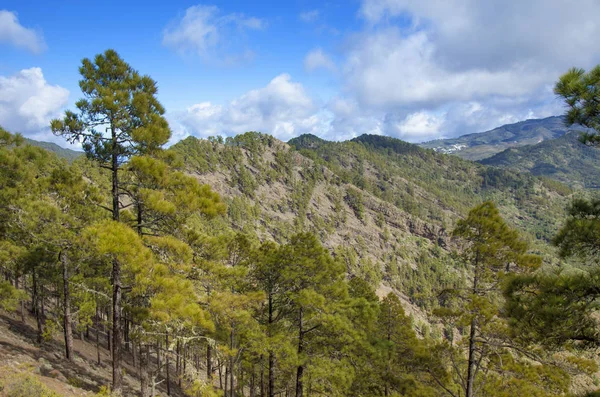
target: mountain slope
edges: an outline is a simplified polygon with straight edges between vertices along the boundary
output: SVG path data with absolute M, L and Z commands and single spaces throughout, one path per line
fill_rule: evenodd
M 462 268 L 451 256 L 452 240 L 447 236 L 457 219 L 465 215 L 470 208 L 487 199 L 496 200 L 508 221 L 538 239 L 547 240 L 556 232 L 567 198 L 561 189 L 557 190 L 529 174 L 493 168 L 421 148 L 393 138 L 365 135 L 348 142 L 328 142 L 309 136 L 302 136 L 285 144 L 270 136 L 256 133 L 247 133 L 224 141 L 217 139 L 202 140 L 190 137 L 170 148 L 181 158 L 188 172 L 220 193 L 228 204 L 228 221 L 235 230 L 256 232 L 260 238 L 283 242 L 296 232 L 311 231 L 318 235 L 327 248 L 346 263 L 348 274 L 361 276 L 379 287 L 381 291 L 391 288 L 404 295 L 409 312 L 418 319 L 422 309 L 430 309 L 434 302 L 435 291 L 461 281 L 464 276 Z M 216 224 L 210 227 L 217 230 L 225 226 Z
M 83 155 L 83 152 L 81 152 L 65 148 L 62 147 L 54 143 L 50 142 L 38 141 L 26 138 L 25 137 L 25 142 L 31 145 L 40 147 L 45 149 L 56 154 L 58 157 L 63 158 L 70 162 L 79 157 Z
M 524 172 L 530 172 L 534 175 L 545 176 L 552 178 L 576 188 L 600 188 L 600 150 L 585 145 L 578 141 L 580 133 L 576 132 L 571 132 L 556 139 L 545 141 L 538 144 L 508 149 L 489 158 L 479 161 L 485 165 L 508 168 Z
M 512 147 L 517 147 L 536 144 L 551 139 L 557 138 L 572 130 L 585 130 L 581 127 L 566 128 L 562 117 L 549 117 L 542 119 L 533 119 L 502 126 L 489 131 L 465 135 L 457 138 L 436 140 L 420 144 L 423 148 L 430 148 L 442 153 L 453 154 L 469 160 L 481 160 Z

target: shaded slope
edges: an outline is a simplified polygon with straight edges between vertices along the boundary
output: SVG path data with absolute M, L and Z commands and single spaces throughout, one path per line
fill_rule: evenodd
M 499 167 L 514 169 L 519 171 L 530 172 L 534 175 L 545 176 L 555 179 L 570 186 L 580 188 L 600 188 L 600 150 L 585 145 L 578 141 L 580 132 L 571 132 L 559 138 L 542 142 L 538 144 L 508 149 L 489 158 L 480 161 L 482 164 Z
M 536 144 L 551 139 L 557 138 L 572 130 L 584 130 L 580 127 L 567 128 L 564 124 L 563 117 L 554 116 L 542 119 L 533 119 L 502 126 L 489 131 L 464 135 L 457 138 L 436 140 L 420 144 L 421 147 L 433 149 L 442 153 L 453 154 L 469 160 L 481 160 L 512 147 L 517 147 Z

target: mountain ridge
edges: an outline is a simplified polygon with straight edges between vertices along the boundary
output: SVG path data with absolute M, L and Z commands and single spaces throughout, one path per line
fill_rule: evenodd
M 529 172 L 533 175 L 550 177 L 575 188 L 600 189 L 600 150 L 579 142 L 579 131 L 572 131 L 558 138 L 541 142 L 535 145 L 528 145 L 507 149 L 488 158 L 478 161 L 482 164 L 497 167 L 516 170 L 520 172 Z
M 584 131 L 588 129 L 580 126 L 565 127 L 563 116 L 552 116 L 541 119 L 530 119 L 511 124 L 503 125 L 487 131 L 463 135 L 456 138 L 440 139 L 418 144 L 419 146 L 443 153 L 456 155 L 465 159 L 476 161 L 490 157 L 509 148 L 535 144 L 548 140 L 558 138 L 570 131 Z
M 25 142 L 31 145 L 43 148 L 51 152 L 55 153 L 58 157 L 63 158 L 70 162 L 83 155 L 85 153 L 62 147 L 56 143 L 44 141 L 39 141 L 28 138 L 24 138 Z

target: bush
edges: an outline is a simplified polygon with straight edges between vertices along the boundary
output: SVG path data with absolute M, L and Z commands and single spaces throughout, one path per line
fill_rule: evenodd
M 358 219 L 363 220 L 364 216 L 364 210 L 363 197 L 361 191 L 352 187 L 348 187 L 346 191 L 346 195 L 345 199 L 350 208 L 354 211 L 355 215 Z
M 28 297 L 24 291 L 14 288 L 9 282 L 5 281 L 0 281 L 0 307 L 7 311 L 11 311 L 16 309 L 18 305 L 21 300 L 24 300 Z
M 47 387 L 37 378 L 33 375 L 28 373 L 18 375 L 13 378 L 12 383 L 5 385 L 4 392 L 7 397 L 30 397 L 34 396 L 39 397 L 60 397 L 60 395 L 51 390 Z

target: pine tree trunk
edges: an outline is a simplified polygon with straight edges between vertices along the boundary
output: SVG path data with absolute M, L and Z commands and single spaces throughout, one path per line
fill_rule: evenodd
M 39 302 L 38 286 L 37 277 L 35 268 L 32 273 L 33 288 L 32 297 L 32 308 L 36 319 L 37 331 L 37 343 L 40 344 L 42 343 L 43 325 L 40 311 Z
M 261 356 L 261 361 L 260 380 L 260 393 L 261 397 L 266 397 L 265 393 L 265 389 L 264 370 L 264 358 L 265 357 Z
M 225 363 L 225 382 L 224 393 L 225 397 L 229 397 L 229 375 L 230 369 L 228 364 L 226 360 Z
M 182 364 L 181 362 L 182 370 L 182 377 L 185 376 L 186 372 L 187 363 L 186 356 L 188 354 L 185 343 L 182 347 Z M 180 382 L 180 387 L 181 385 L 181 380 Z
M 274 397 L 275 393 L 275 357 L 274 353 L 271 349 L 269 352 L 268 363 L 269 367 L 268 370 L 268 374 L 269 390 L 268 388 L 269 397 Z M 273 294 L 269 292 L 268 307 L 268 327 L 269 337 L 271 337 L 271 330 L 273 322 Z
M 176 370 L 175 374 L 178 381 L 179 382 L 180 377 L 181 373 L 180 358 L 180 343 L 179 338 L 176 343 L 176 357 L 175 370 Z
M 392 315 L 391 310 L 391 306 L 388 305 L 387 329 L 388 352 L 386 367 L 385 388 L 384 396 L 389 396 L 389 384 L 390 372 L 391 352 L 389 346 L 391 346 L 391 327 L 392 329 L 391 318 Z
M 96 340 L 97 358 L 97 364 L 100 365 L 101 363 L 100 343 L 100 331 L 97 324 L 96 333 Z
M 207 378 L 210 381 L 212 378 L 212 348 L 210 344 L 210 342 L 208 342 L 207 349 L 206 358 Z
M 229 360 L 230 374 L 230 395 L 231 397 L 235 397 L 235 386 L 234 365 L 234 359 L 233 354 L 232 354 Z M 233 353 L 234 345 L 234 326 L 232 323 L 232 328 L 230 334 L 230 348 Z
M 121 301 L 122 296 L 121 275 L 120 263 L 115 259 L 113 259 L 112 277 L 113 289 L 113 294 L 112 298 L 113 302 L 112 347 L 112 374 L 113 378 L 112 387 L 112 392 L 118 395 L 122 395 L 122 385 L 123 381 L 122 374 L 122 358 L 121 354 L 122 346 Z M 119 168 L 118 159 L 119 151 L 116 131 L 112 119 L 110 124 L 112 141 L 111 156 L 112 187 L 111 191 L 112 201 L 112 217 L 114 221 L 120 221 L 119 211 L 120 207 L 119 202 L 119 183 L 118 174 Z
M 140 343 L 139 352 L 140 378 L 140 397 L 149 397 L 148 381 L 149 383 L 148 368 L 149 349 L 148 345 L 141 345 Z
M 68 260 L 67 255 L 64 251 L 60 254 L 62 266 L 63 286 L 63 305 L 64 327 L 65 353 L 66 360 L 73 361 L 73 339 L 70 300 L 68 265 Z
M 473 397 L 474 393 L 475 367 L 475 347 L 476 325 L 476 320 L 472 319 L 470 326 L 469 342 L 468 359 L 467 385 L 466 392 L 466 397 Z
M 470 324 L 468 356 L 467 381 L 466 390 L 466 397 L 474 397 L 475 370 L 476 362 L 475 353 L 476 345 L 475 341 L 477 328 L 477 321 L 474 313 Z M 479 251 L 476 252 L 475 265 L 473 281 L 473 288 L 472 292 L 474 296 L 478 293 L 478 281 L 479 259 Z
M 167 395 L 169 396 L 171 395 L 170 384 L 170 375 L 169 364 L 170 366 L 169 359 L 169 341 L 168 330 L 165 334 L 165 348 L 166 346 L 165 355 L 165 359 L 166 377 Z
M 116 258 L 113 262 L 113 306 L 112 343 L 113 383 L 112 392 L 118 396 L 122 394 L 122 384 L 123 380 L 122 375 L 122 337 L 121 314 L 121 291 L 120 266 Z
M 304 336 L 303 323 L 303 310 L 304 309 L 300 308 L 299 313 L 299 326 L 298 343 L 298 347 L 297 351 L 298 353 L 298 357 L 302 360 L 301 356 L 303 352 L 303 340 Z M 302 364 L 297 367 L 296 384 L 296 392 L 295 397 L 303 397 L 303 383 L 304 365 Z
M 24 323 L 25 323 L 25 302 L 24 300 L 20 300 L 20 310 L 21 322 Z M 25 279 L 23 276 L 22 283 L 22 287 L 25 292 L 26 290 L 26 286 Z M 16 277 L 15 280 L 18 280 L 18 277 Z M 14 282 L 17 283 L 17 281 Z
M 217 360 L 217 364 L 219 379 L 219 386 L 222 391 L 223 389 L 223 383 L 222 368 L 220 360 Z
M 157 362 L 158 371 L 160 374 L 161 363 L 160 354 L 161 346 L 160 342 L 157 342 L 156 349 L 156 358 L 157 358 L 156 362 Z

